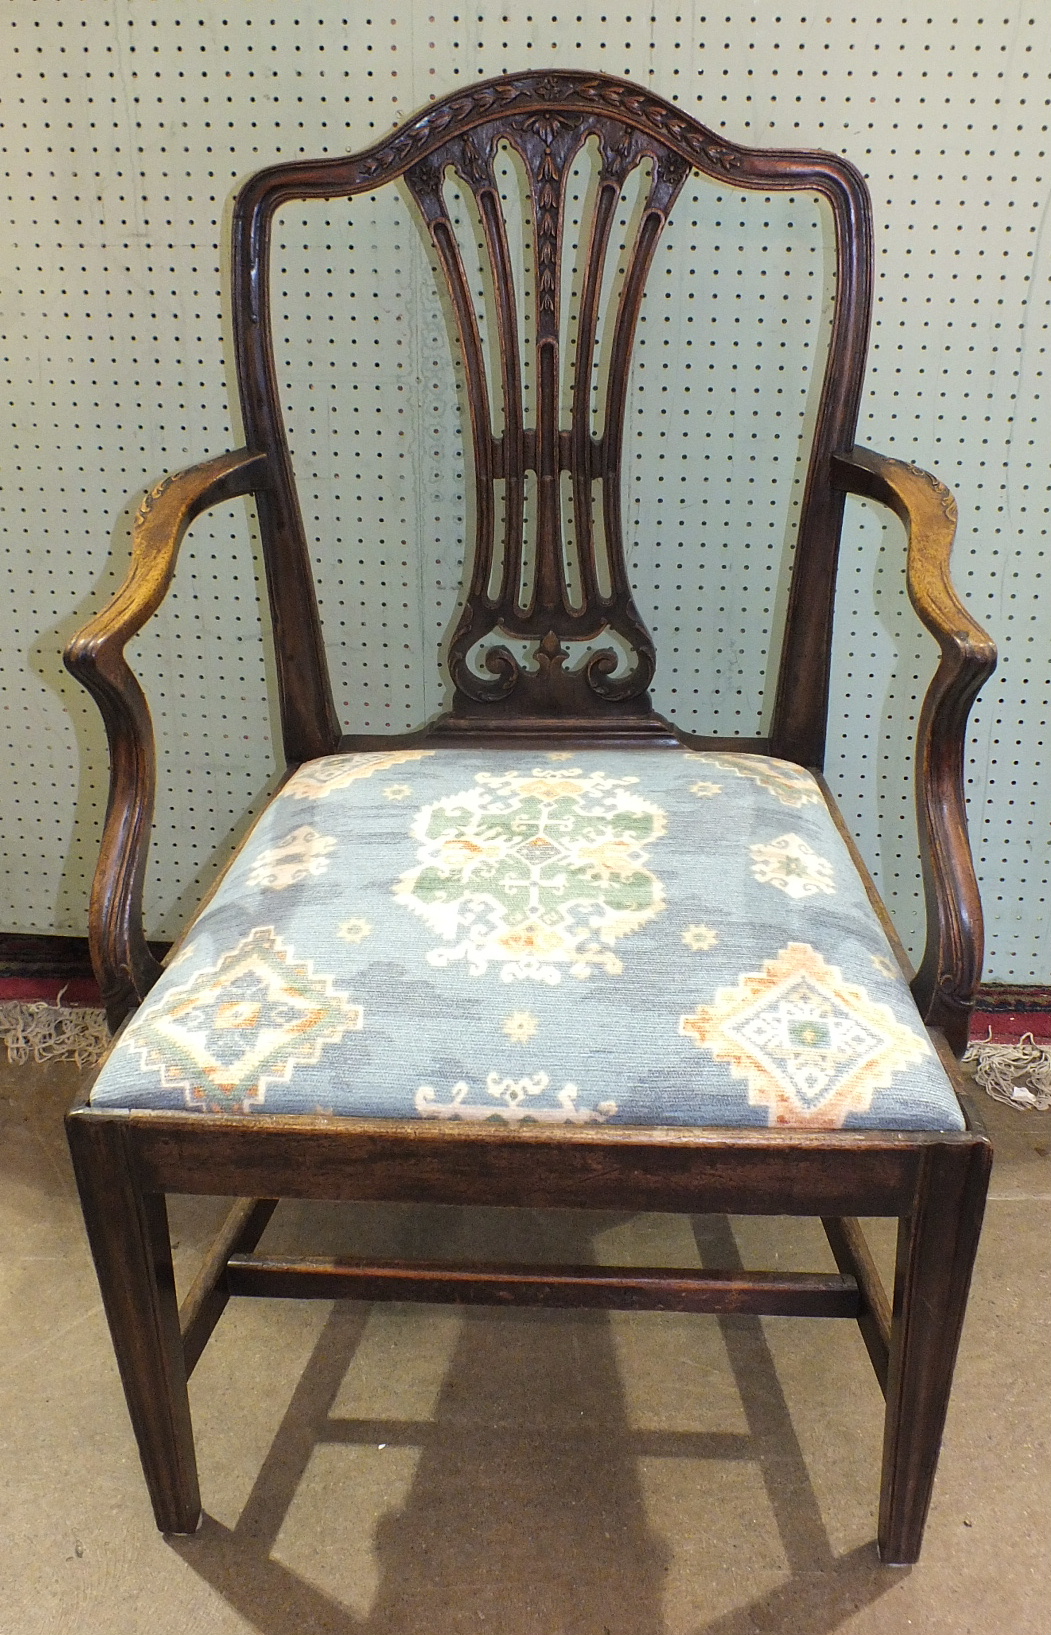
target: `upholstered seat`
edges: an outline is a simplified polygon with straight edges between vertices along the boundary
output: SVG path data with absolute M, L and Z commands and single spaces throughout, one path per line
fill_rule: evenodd
M 777 758 L 659 748 L 497 751 L 428 747 L 322 758 L 302 766 L 263 815 L 177 958 L 133 1018 L 92 1091 L 95 1106 L 639 1125 L 761 1125 L 962 1130 L 960 1107 L 815 778 Z
M 962 1109 L 949 1050 L 962 1053 L 981 962 L 981 909 L 966 829 L 963 770 L 967 713 L 995 652 L 952 588 L 949 566 L 956 505 L 934 476 L 854 445 L 871 297 L 871 217 L 863 178 L 838 155 L 743 149 L 646 90 L 599 74 L 543 70 L 460 87 L 363 153 L 277 164 L 247 182 L 233 211 L 232 313 L 245 447 L 158 482 L 137 513 L 128 581 L 68 647 L 67 662 L 101 704 L 111 747 L 111 788 L 90 916 L 93 959 L 112 1025 L 122 1030 L 68 1131 L 95 1262 L 159 1527 L 192 1533 L 201 1515 L 186 1381 L 231 1295 L 506 1303 L 856 1318 L 887 1403 L 878 1539 L 884 1561 L 914 1562 L 920 1546 L 986 1191 L 991 1149 Z M 454 621 L 442 609 L 444 704 L 421 705 L 419 737 L 394 739 L 371 704 L 364 734 L 337 712 L 312 570 L 346 548 L 317 516 L 308 538 L 294 476 L 304 450 L 296 413 L 286 422 L 272 327 L 270 245 L 281 210 L 297 201 L 369 198 L 394 183 L 418 210 L 456 327 L 473 478 L 461 513 L 472 520 Z M 683 505 L 681 542 L 656 514 L 638 513 L 656 561 L 681 560 L 682 627 L 652 638 L 632 587 L 647 574 L 622 525 L 627 497 L 671 472 L 626 442 L 634 418 L 633 343 L 659 238 L 690 175 L 712 183 L 715 229 L 734 189 L 822 197 L 836 254 L 822 383 L 792 442 L 788 361 L 773 464 L 796 465 L 789 575 L 763 605 L 771 669 L 752 738 L 679 731 L 652 704 L 659 648 L 677 653 L 722 553 L 752 550 L 746 519 Z M 165 597 L 186 529 L 202 510 L 253 495 L 268 585 L 286 779 L 163 971 L 145 937 L 143 891 L 157 782 L 150 710 L 123 652 Z M 915 723 L 917 814 L 927 916 L 926 947 L 911 981 L 901 975 L 877 900 L 815 770 L 824 766 L 839 530 L 848 492 L 888 505 L 906 525 L 908 594 L 941 654 Z M 820 1217 L 839 1271 L 490 1264 L 273 1255 L 260 1240 L 280 1199 Z M 178 1308 L 165 1198 L 178 1191 L 238 1199 Z M 874 1215 L 899 1221 L 894 1293 L 885 1292 L 859 1222 Z M 724 238 L 684 199 L 698 292 Z M 730 671 L 700 640 L 694 658 L 718 700 Z M 654 326 L 639 411 L 659 421 Z M 683 409 L 684 458 L 718 460 Z M 443 584 L 458 559 L 457 526 L 440 541 Z M 363 525 L 362 570 L 388 548 Z M 422 629 L 406 668 L 434 666 Z M 356 360 L 334 324 L 331 365 Z M 340 562 L 340 607 L 359 575 Z

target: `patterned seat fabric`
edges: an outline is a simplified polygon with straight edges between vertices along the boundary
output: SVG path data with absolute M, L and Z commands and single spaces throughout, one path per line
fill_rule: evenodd
M 328 757 L 302 766 L 264 813 L 179 953 L 121 1035 L 91 1093 L 95 1106 L 537 1122 L 961 1130 L 962 1114 L 817 783 L 804 769 L 772 758 L 665 748 L 495 751 L 440 747 Z

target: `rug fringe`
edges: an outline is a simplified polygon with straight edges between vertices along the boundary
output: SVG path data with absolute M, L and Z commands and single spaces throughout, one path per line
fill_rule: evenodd
M 991 1039 L 972 1043 L 964 1056 L 964 1061 L 974 1064 L 976 1081 L 992 1099 L 1023 1111 L 1033 1110 L 1044 1111 L 1051 1110 L 1051 1044 L 1036 1044 L 1031 1033 L 1025 1033 L 1019 1041 L 1008 1043 L 993 1043 Z
M 58 1060 L 73 1061 L 82 1069 L 97 1064 L 111 1040 L 104 1010 L 94 1008 L 37 1002 L 0 1001 L 0 1038 L 10 1064 Z M 993 1099 L 1020 1110 L 1051 1111 L 1051 1044 L 1036 1044 L 1030 1032 L 1014 1043 L 994 1043 L 990 1039 L 970 1044 L 963 1061 L 974 1064 L 976 1082 Z
M 0 1041 L 6 1048 L 7 1061 L 17 1064 L 58 1060 L 73 1061 L 81 1068 L 96 1065 L 110 1041 L 105 1012 L 95 1008 L 36 1002 L 0 1001 Z

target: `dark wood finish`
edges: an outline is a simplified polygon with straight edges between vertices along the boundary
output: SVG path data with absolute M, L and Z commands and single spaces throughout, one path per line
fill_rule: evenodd
M 487 1125 L 462 1129 L 346 1119 L 209 1119 L 195 1115 L 101 1113 L 84 1104 L 70 1112 L 68 1123 L 93 1249 L 159 1525 L 175 1532 L 193 1526 L 184 1420 L 185 1366 L 163 1229 L 162 1189 L 224 1193 L 266 1171 L 267 1148 L 274 1191 L 288 1196 L 546 1204 L 845 1215 L 841 1200 L 849 1195 L 866 1214 L 896 1214 L 903 1222 L 890 1337 L 886 1451 L 880 1545 L 884 1559 L 903 1563 L 918 1554 L 991 1160 L 984 1136 L 645 1129 L 503 1130 Z M 868 1342 L 886 1323 L 876 1278 L 849 1225 L 829 1233 L 849 1261 L 852 1307 Z M 785 1293 L 782 1309 L 804 1314 L 815 1293 L 808 1278 Z M 234 1255 L 226 1291 L 251 1286 L 251 1266 Z M 355 1279 L 332 1263 L 322 1271 L 326 1297 Z M 282 1265 L 275 1279 L 263 1272 L 255 1292 L 276 1293 L 290 1270 Z M 507 1267 L 487 1274 L 508 1288 Z M 638 1278 L 639 1272 L 617 1268 L 610 1276 Z M 530 1301 L 536 1294 L 524 1278 L 520 1291 Z M 755 1273 L 734 1276 L 756 1286 Z M 551 1268 L 531 1274 L 550 1281 Z
M 863 494 L 894 507 L 909 529 L 909 594 L 943 654 L 920 720 L 917 783 L 930 935 L 914 988 L 950 1076 L 960 1084 L 940 1026 L 959 1050 L 981 959 L 981 919 L 964 822 L 962 760 L 967 708 L 993 662 L 992 645 L 960 606 L 947 575 L 955 507 L 941 484 L 910 467 L 853 448 L 871 301 L 871 223 L 866 185 L 846 160 L 822 153 L 753 150 L 735 145 L 645 90 L 596 74 L 544 70 L 464 87 L 361 154 L 274 166 L 248 181 L 235 204 L 233 259 L 235 353 L 247 447 L 160 483 L 137 519 L 128 582 L 71 646 L 66 661 L 99 701 L 112 749 L 111 795 L 90 917 L 93 960 L 114 1026 L 143 998 L 160 969 L 142 934 L 142 884 L 154 794 L 154 745 L 147 706 L 122 652 L 167 591 L 184 529 L 205 506 L 249 492 L 257 505 L 271 602 L 286 766 L 333 751 L 429 741 L 481 745 L 665 743 L 776 755 L 819 769 L 827 711 L 835 571 L 845 494 Z M 888 1398 L 879 1542 L 885 1560 L 915 1560 L 930 1491 L 988 1173 L 989 1146 L 973 1119 L 962 1135 L 886 1132 L 453 1125 L 411 1121 L 99 1111 L 80 1103 L 68 1124 L 96 1266 L 159 1525 L 190 1531 L 199 1512 L 185 1380 L 232 1292 L 854 1315 Z M 654 713 L 647 693 L 657 656 L 631 595 L 620 526 L 624 419 L 632 346 L 648 270 L 667 217 L 691 167 L 729 187 L 817 193 L 830 205 L 836 235 L 835 313 L 809 461 L 770 737 L 739 740 L 680 735 Z M 455 319 L 471 415 L 476 528 L 460 620 L 450 643 L 451 710 L 424 732 L 399 739 L 341 736 L 327 675 L 311 569 L 279 403 L 271 328 L 268 263 L 274 216 L 285 203 L 365 193 L 403 178 L 428 228 Z M 839 1275 L 631 1269 L 323 1263 L 252 1254 L 277 1197 L 824 1216 Z M 594 212 L 583 245 L 568 427 L 559 418 L 564 185 L 577 153 L 592 138 L 602 153 Z M 516 298 L 493 158 L 501 142 L 518 150 L 529 188 L 535 256 L 531 335 L 535 413 L 527 424 Z M 164 1209 L 167 1191 L 239 1197 L 178 1316 Z M 590 393 L 606 255 L 624 178 L 643 161 L 651 174 L 611 320 L 607 387 L 598 426 L 592 427 Z M 489 369 L 442 187 L 450 168 L 474 201 L 492 291 L 498 357 Z M 904 1222 L 891 1308 L 855 1217 L 893 1215 Z M 826 795 L 904 970 L 913 973 L 827 787 Z M 566 474 L 574 508 L 575 562 L 567 565 L 560 488 Z M 536 538 L 528 551 L 523 522 L 527 485 L 536 484 Z M 497 530 L 496 484 L 504 487 L 503 529 Z M 509 644 L 522 641 L 533 656 L 520 665 Z
M 914 466 L 858 448 L 833 460 L 833 481 L 846 492 L 863 494 L 892 508 L 908 531 L 907 583 L 912 605 L 941 648 L 941 659 L 923 703 L 916 746 L 916 798 L 928 926 L 925 953 L 912 987 L 924 1020 L 943 1031 L 958 1056 L 966 1049 L 968 1025 L 981 972 L 983 952 L 982 909 L 967 832 L 964 777 L 966 725 L 971 703 L 996 665 L 996 646 L 963 606 L 951 582 L 949 562 L 957 519 L 956 503 L 943 483 Z
M 967 710 L 993 659 L 992 644 L 960 607 L 947 576 L 954 504 L 940 484 L 909 467 L 850 447 L 856 422 L 871 303 L 871 215 L 865 183 L 847 161 L 824 153 L 749 150 L 726 140 L 647 91 L 604 76 L 561 71 L 516 75 L 474 86 L 428 108 L 394 135 L 357 155 L 283 164 L 257 174 L 241 192 L 234 213 L 234 330 L 242 413 L 250 448 L 165 480 L 150 496 L 137 524 L 132 575 L 114 602 L 71 645 L 66 661 L 100 701 L 112 747 L 111 801 L 92 910 L 92 945 L 107 1008 L 114 1026 L 142 998 L 159 971 L 141 930 L 141 894 L 155 779 L 149 710 L 122 657 L 123 644 L 155 609 L 168 584 L 184 526 L 206 505 L 251 490 L 259 512 L 273 620 L 285 750 L 290 765 L 340 746 L 307 550 L 281 414 L 274 362 L 269 292 L 269 248 L 275 212 L 294 200 L 353 196 L 404 176 L 428 225 L 449 288 L 469 385 L 477 530 L 465 605 L 450 648 L 454 706 L 438 730 L 526 734 L 597 726 L 619 735 L 667 736 L 647 700 L 655 653 L 630 595 L 620 525 L 623 418 L 631 348 L 650 259 L 688 168 L 743 188 L 817 192 L 831 206 L 837 239 L 834 316 L 799 529 L 769 749 L 814 768 L 823 759 L 836 561 L 844 493 L 865 493 L 895 507 L 910 529 L 910 592 L 944 652 L 921 719 L 917 786 L 930 935 L 916 986 L 923 1014 L 961 1051 L 981 959 L 981 919 L 963 814 L 962 763 Z M 571 426 L 557 421 L 563 189 L 574 156 L 591 136 L 600 142 L 603 170 L 585 258 L 578 317 Z M 534 283 L 537 425 L 526 426 L 513 284 L 492 158 L 501 140 L 518 149 L 531 187 L 538 273 Z M 588 400 L 604 259 L 619 191 L 627 173 L 645 159 L 652 163 L 651 184 L 618 304 L 602 432 L 592 435 Z M 477 322 L 440 185 L 450 166 L 476 199 L 494 289 L 504 430 L 496 436 Z M 581 597 L 574 601 L 566 578 L 558 487 L 563 470 L 571 475 Z M 539 523 L 532 584 L 522 587 L 524 483 L 528 472 L 536 475 Z M 622 640 L 635 659 L 628 676 L 614 679 L 615 649 L 599 647 L 583 666 L 567 667 L 572 645 L 606 636 Z M 499 590 L 490 594 L 497 543 L 493 484 L 500 480 L 506 496 Z M 535 672 L 521 668 L 500 636 L 534 642 Z M 601 483 L 605 574 L 601 570 L 590 492 Z
M 227 1304 L 231 1293 L 226 1276 L 230 1256 L 248 1253 L 256 1247 L 277 1206 L 278 1199 L 239 1199 L 234 1205 L 204 1260 L 179 1309 L 179 1320 L 187 1378 L 191 1374 Z
M 144 1192 L 127 1148 L 126 1129 L 116 1122 L 81 1119 L 69 1123 L 70 1146 L 88 1234 L 126 1398 L 158 1527 L 163 1531 L 192 1534 L 199 1526 L 201 1509 L 165 1201 L 161 1195 Z
M 606 76 L 564 70 L 514 75 L 470 87 L 430 108 L 361 154 L 279 165 L 254 177 L 238 196 L 234 220 L 235 339 L 244 423 L 249 442 L 269 454 L 271 481 L 259 504 L 273 587 L 285 607 L 313 606 L 308 557 L 278 400 L 269 297 L 269 254 L 274 215 L 291 200 L 355 196 L 405 175 L 431 233 L 456 316 L 469 390 L 475 472 L 477 532 L 465 607 L 450 652 L 455 691 L 451 718 L 500 728 L 509 717 L 597 722 L 645 732 L 652 717 L 645 691 L 655 663 L 652 645 L 630 598 L 619 523 L 623 414 L 632 342 L 646 275 L 661 229 L 688 168 L 741 188 L 819 193 L 832 208 L 837 248 L 835 310 L 802 514 L 773 736 L 776 752 L 812 765 L 821 761 L 827 698 L 833 584 L 843 497 L 827 480 L 832 452 L 851 445 L 857 416 L 871 303 L 871 215 L 864 181 L 849 162 L 827 153 L 754 150 L 734 144 L 648 91 Z M 565 432 L 556 422 L 563 185 L 573 156 L 593 134 L 602 146 L 603 171 L 582 280 L 573 425 Z M 537 424 L 525 426 L 514 300 L 492 160 L 497 140 L 516 147 L 530 180 L 538 273 L 535 282 Z M 644 157 L 653 161 L 652 181 L 618 307 L 603 431 L 592 437 L 585 411 L 603 252 L 622 179 Z M 441 192 L 441 175 L 450 165 L 476 198 L 495 291 L 505 431 L 495 436 L 473 307 Z M 328 728 L 327 683 L 294 670 L 278 627 L 286 748 L 290 761 L 334 747 Z M 562 470 L 571 473 L 584 607 L 574 608 L 564 576 L 558 484 Z M 534 582 L 524 603 L 520 600 L 522 487 L 527 471 L 537 475 L 539 521 Z M 630 676 L 613 683 L 614 654 L 599 649 L 579 673 L 566 669 L 566 642 L 600 638 L 604 630 L 621 635 L 636 658 Z M 537 673 L 524 672 L 499 640 L 489 649 L 481 677 L 465 665 L 467 651 L 492 632 L 534 639 Z M 507 485 L 501 587 L 491 598 L 496 479 Z M 600 479 L 610 592 L 601 596 L 590 493 Z M 303 613 L 301 643 L 310 642 L 313 614 Z
M 991 1145 L 983 1141 L 970 1147 L 932 1148 L 927 1152 L 915 1209 L 900 1221 L 888 1382 L 879 1524 L 880 1557 L 888 1564 L 909 1564 L 918 1558 L 933 1482 L 983 1213 L 992 1159 Z
M 840 1271 L 855 1280 L 861 1295 L 861 1303 L 857 1315 L 860 1329 L 881 1389 L 886 1396 L 892 1324 L 892 1308 L 860 1224 L 856 1219 L 823 1217 L 822 1224 Z
M 970 1142 L 970 1136 L 930 1136 L 890 1132 L 816 1132 L 761 1128 L 744 1130 L 585 1126 L 567 1132 L 556 1126 L 507 1126 L 279 1115 L 228 1116 L 169 1113 L 108 1113 L 76 1109 L 70 1117 L 122 1121 L 147 1191 L 261 1194 L 267 1187 L 278 1197 L 605 1209 L 630 1208 L 709 1213 L 847 1215 L 899 1215 L 912 1204 L 922 1151 L 931 1141 Z
M 340 1298 L 480 1305 L 495 1304 L 729 1314 L 788 1315 L 858 1318 L 860 1309 L 859 1289 L 854 1276 L 817 1273 L 699 1272 L 695 1269 L 635 1268 L 556 1265 L 526 1269 L 519 1265 L 454 1264 L 438 1262 L 392 1262 L 372 1264 L 340 1258 L 291 1258 L 236 1254 L 229 1259 L 226 1277 L 231 1294 L 294 1298 Z
M 156 753 L 151 717 L 144 694 L 124 658 L 124 647 L 159 607 L 171 583 L 182 539 L 193 519 L 210 506 L 253 492 L 264 479 L 266 457 L 243 448 L 162 480 L 145 497 L 134 520 L 131 570 L 117 595 L 70 643 L 64 656 L 67 667 L 96 698 L 105 721 L 111 764 L 110 795 L 90 905 L 90 943 L 95 974 L 113 1027 L 145 996 L 161 970 L 146 940 L 142 920 L 142 899 L 156 788 Z

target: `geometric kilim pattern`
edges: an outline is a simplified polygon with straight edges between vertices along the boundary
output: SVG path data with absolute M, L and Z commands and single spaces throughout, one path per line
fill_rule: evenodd
M 931 1052 L 926 1041 L 897 1022 L 888 1007 L 871 1000 L 862 988 L 850 984 L 809 945 L 794 942 L 765 964 L 761 972 L 742 976 L 735 988 L 719 989 L 714 1004 L 680 1020 L 680 1031 L 729 1066 L 734 1077 L 748 1082 L 750 1104 L 769 1108 L 771 1125 L 840 1129 L 849 1113 L 868 1111 L 875 1090 L 888 1087 L 894 1074 Z
M 768 844 L 759 843 L 749 847 L 749 854 L 753 860 L 751 871 L 756 880 L 771 885 L 797 899 L 820 893 L 834 895 L 836 890 L 832 863 L 820 856 L 798 835 L 787 833 L 776 838 Z
M 666 833 L 666 813 L 635 791 L 636 778 L 618 779 L 572 768 L 495 776 L 480 772 L 472 785 L 423 808 L 409 831 L 419 844 L 418 865 L 394 884 L 394 895 L 414 910 L 448 946 L 429 951 L 426 959 L 438 968 L 463 958 L 473 976 L 483 975 L 495 963 L 504 982 L 526 979 L 559 985 L 563 966 L 577 979 L 587 979 L 596 967 L 618 976 L 624 967 L 610 945 L 652 920 L 666 906 L 662 884 L 646 866 L 646 846 Z
M 822 804 L 822 795 L 812 776 L 802 768 L 776 758 L 731 754 L 706 754 L 704 758 L 717 770 L 730 772 L 738 777 L 752 781 L 777 798 L 781 804 L 795 808 Z
M 576 1084 L 566 1083 L 553 1099 L 553 1105 L 539 1105 L 539 1101 L 551 1087 L 548 1075 L 542 1072 L 516 1080 L 503 1077 L 497 1072 L 489 1072 L 485 1086 L 488 1103 L 463 1080 L 454 1086 L 449 1100 L 442 1104 L 433 1086 L 420 1085 L 415 1102 L 417 1112 L 424 1118 L 460 1119 L 473 1122 L 498 1120 L 503 1123 L 593 1124 L 606 1122 L 618 1110 L 615 1101 L 601 1101 L 593 1108 L 580 1108 L 577 1104 L 579 1092 Z
M 646 745 L 558 747 L 441 743 L 432 748 L 339 753 L 303 764 L 262 813 L 163 973 L 102 1064 L 90 1094 L 97 1107 L 510 1123 L 514 1125 L 963 1129 L 962 1110 L 816 779 L 804 767 L 763 756 Z
M 272 927 L 255 928 L 214 966 L 197 972 L 185 985 L 168 990 L 161 1004 L 147 1001 L 135 1015 L 123 1039 L 124 1046 L 139 1056 L 141 1070 L 157 1072 L 166 1089 L 182 1089 L 188 1106 L 210 1111 L 244 1111 L 263 1103 L 268 1084 L 288 1082 L 296 1065 L 316 1064 L 325 1046 L 339 1042 L 346 1033 L 363 1028 L 363 1010 L 332 991 L 332 978 L 314 978 L 309 962 L 296 963 Z
M 366 753 L 353 756 L 333 756 L 302 766 L 280 790 L 279 799 L 321 799 L 358 781 L 370 778 L 378 772 L 433 756 L 434 750 L 412 749 Z

